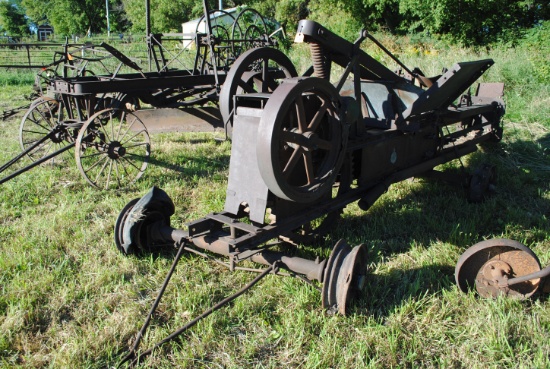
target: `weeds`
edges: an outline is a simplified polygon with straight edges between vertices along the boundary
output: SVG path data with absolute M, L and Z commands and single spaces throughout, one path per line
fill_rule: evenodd
M 349 206 L 321 247 L 298 250 L 324 258 L 338 239 L 345 238 L 351 245 L 366 243 L 369 247 L 369 278 L 366 291 L 348 317 L 326 315 L 322 310 L 319 291 L 295 279 L 270 276 L 230 306 L 203 321 L 173 344 L 162 347 L 145 363 L 145 367 L 178 368 L 340 368 L 437 367 L 474 368 L 497 367 L 549 367 L 550 310 L 546 297 L 524 302 L 505 299 L 485 300 L 460 292 L 454 284 L 454 266 L 460 254 L 472 243 L 495 236 L 520 240 L 535 251 L 544 266 L 550 262 L 550 207 L 548 159 L 549 127 L 547 107 L 536 105 L 548 98 L 548 87 L 538 81 L 531 66 L 519 65 L 529 49 L 494 50 L 488 54 L 422 42 L 422 48 L 396 39 L 394 47 L 407 65 L 419 66 L 430 75 L 457 61 L 493 57 L 497 63 L 484 78 L 488 81 L 505 80 L 507 107 L 504 141 L 463 158 L 468 169 L 485 160 L 496 165 L 499 179 L 496 194 L 482 204 L 468 204 L 461 188 L 416 179 L 395 184 L 366 214 L 355 205 Z M 123 257 L 113 243 L 113 226 L 119 211 L 130 199 L 142 196 L 153 184 L 168 191 L 177 208 L 171 224 L 176 227 L 223 208 L 231 144 L 217 141 L 213 134 L 153 134 L 152 139 L 153 163 L 133 189 L 119 192 L 97 191 L 86 185 L 75 166 L 39 166 L 0 187 L 0 367 L 103 368 L 115 365 L 131 343 L 170 265 L 173 254 L 141 257 Z M 231 272 L 198 257 L 185 254 L 144 340 L 144 347 L 156 342 L 253 278 L 248 272 Z M 30 78 L 21 76 L 8 83 L 1 74 L 0 106 L 12 106 L 24 102 Z M 0 161 L 5 162 L 18 148 L 18 121 L 15 117 L 0 123 Z M 307 66 L 307 51 L 297 47 L 291 53 L 303 71 Z M 408 52 L 414 47 L 432 52 Z

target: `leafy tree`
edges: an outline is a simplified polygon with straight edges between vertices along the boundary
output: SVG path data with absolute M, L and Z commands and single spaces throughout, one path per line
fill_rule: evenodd
M 505 41 L 517 39 L 525 27 L 529 27 L 533 25 L 527 3 L 536 3 L 536 1 L 496 0 L 402 0 L 399 4 L 400 13 L 409 15 L 402 24 L 402 28 L 412 32 L 424 31 L 429 33 L 446 35 L 452 39 L 461 42 L 466 45 L 482 45 L 501 40 Z
M 18 36 L 26 35 L 30 34 L 29 23 L 21 6 L 17 1 L 0 1 L 0 23 L 4 32 L 6 32 L 11 35 Z
M 170 32 L 181 32 L 181 24 L 190 20 L 201 17 L 204 13 L 202 0 L 150 0 L 151 11 L 150 15 L 151 21 L 151 32 L 155 33 Z M 144 32 L 146 27 L 146 23 L 145 0 L 121 0 L 132 30 L 136 32 Z M 224 2 L 224 7 L 228 7 L 240 5 L 245 1 Z M 209 0 L 210 9 L 214 10 L 218 8 L 218 2 L 214 0 Z
M 99 7 L 97 0 L 45 0 L 41 1 L 29 0 L 21 0 L 27 11 L 27 15 L 37 23 L 48 23 L 53 26 L 57 34 L 69 35 L 89 32 L 100 32 L 106 29 L 106 14 L 105 3 L 101 2 Z

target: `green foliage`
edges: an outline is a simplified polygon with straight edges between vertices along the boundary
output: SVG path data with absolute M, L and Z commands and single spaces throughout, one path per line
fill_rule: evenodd
M 529 55 L 529 59 L 533 66 L 533 69 L 538 80 L 538 82 L 550 85 L 550 21 L 546 21 L 531 29 L 526 35 L 525 42 L 526 47 L 530 49 L 537 50 L 537 52 Z
M 1 28 L 11 36 L 20 36 L 29 35 L 30 31 L 28 25 L 28 21 L 25 17 L 25 13 L 21 6 L 15 1 L 8 1 L 2 0 L 0 3 L 0 22 Z
M 191 0 L 151 0 L 150 4 L 151 8 L 151 30 L 153 33 L 170 32 L 181 32 L 181 23 L 190 19 L 191 13 L 194 6 L 195 2 Z M 141 0 L 121 0 L 129 20 L 131 21 L 133 32 L 144 32 L 146 28 L 146 16 L 145 1 Z
M 486 73 L 485 82 L 506 81 L 505 135 L 502 143 L 484 148 L 462 160 L 469 170 L 486 160 L 498 167 L 497 193 L 482 204 L 468 204 L 461 189 L 445 184 L 411 180 L 395 185 L 366 213 L 352 203 L 321 246 L 291 248 L 298 256 L 325 259 L 338 238 L 345 238 L 351 245 L 368 244 L 368 273 L 365 292 L 347 317 L 325 315 L 319 291 L 297 279 L 270 276 L 224 309 L 209 316 L 174 343 L 158 349 L 140 366 L 146 368 L 379 368 L 549 368 L 550 303 L 546 295 L 531 301 L 489 300 L 462 293 L 453 283 L 454 264 L 468 245 L 488 237 L 514 238 L 532 248 L 545 266 L 550 261 L 550 171 L 548 111 L 549 82 L 537 74 L 538 65 L 527 62 L 538 55 L 548 56 L 549 24 L 544 22 L 514 48 L 500 44 L 488 53 L 451 45 L 424 35 L 400 37 L 383 33 L 376 36 L 410 66 L 418 66 L 431 76 L 458 61 L 493 57 L 497 63 Z M 1 186 L 0 201 L 0 368 L 103 368 L 116 366 L 135 337 L 169 269 L 175 253 L 141 257 L 124 257 L 113 246 L 113 225 L 120 210 L 130 199 L 141 197 L 153 184 L 164 188 L 175 202 L 176 210 L 170 224 L 178 228 L 213 211 L 222 211 L 227 181 L 230 143 L 217 141 L 211 133 L 152 134 L 152 162 L 135 188 L 118 192 L 98 191 L 87 186 L 74 165 L 41 165 Z M 231 272 L 197 256 L 186 254 L 181 260 L 141 346 L 147 348 L 250 281 L 255 275 L 239 271 Z M 25 104 L 33 77 L 10 77 L 4 70 L 0 76 L 0 110 Z M 0 122 L 0 163 L 20 152 L 18 137 L 19 118 Z M 306 49 L 298 44 L 289 51 L 293 60 Z M 363 46 L 374 55 L 376 49 L 367 41 Z
M 428 32 L 432 34 L 444 35 L 455 42 L 460 42 L 465 45 L 485 45 L 500 41 L 510 41 L 517 40 L 521 35 L 523 28 L 532 26 L 534 22 L 532 10 L 523 2 L 515 0 L 463 0 L 459 1 L 453 0 L 404 0 L 398 3 L 400 14 L 406 15 L 400 27 L 409 32 Z
M 106 12 L 105 3 L 101 2 L 99 7 L 97 0 L 46 0 L 38 2 L 33 0 L 21 0 L 27 10 L 27 14 L 36 24 L 49 23 L 54 27 L 56 34 L 61 35 L 85 34 L 89 31 L 93 33 L 100 32 L 106 29 Z

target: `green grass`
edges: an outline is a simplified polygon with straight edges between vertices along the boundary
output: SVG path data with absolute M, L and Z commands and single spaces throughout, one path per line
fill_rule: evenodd
M 535 71 L 520 64 L 526 50 L 494 50 L 486 55 L 442 45 L 428 45 L 439 52 L 416 53 L 406 40 L 395 47 L 408 65 L 418 65 L 430 75 L 458 61 L 494 57 L 497 63 L 484 79 L 488 81 L 506 80 L 508 109 L 505 121 L 505 138 L 499 145 L 489 146 L 463 159 L 469 169 L 484 161 L 496 165 L 499 179 L 496 195 L 481 204 L 468 204 L 463 190 L 445 184 L 411 180 L 394 185 L 367 213 L 352 204 L 320 247 L 298 248 L 298 255 L 326 257 L 337 240 L 344 237 L 350 245 L 367 244 L 369 277 L 366 291 L 347 317 L 324 314 L 318 291 L 297 279 L 269 276 L 229 306 L 202 321 L 173 344 L 164 346 L 151 356 L 143 367 L 178 368 L 420 368 L 549 368 L 550 307 L 546 295 L 529 301 L 487 300 L 460 292 L 454 283 L 454 266 L 460 254 L 469 246 L 486 238 L 503 237 L 519 240 L 534 250 L 544 267 L 550 262 L 550 200 L 549 113 L 542 101 L 548 101 L 548 85 L 532 76 Z M 113 226 L 118 213 L 127 202 L 144 194 L 153 184 L 167 191 L 177 207 L 171 223 L 176 227 L 223 208 L 231 144 L 217 141 L 214 134 L 152 134 L 153 159 L 143 178 L 130 190 L 115 192 L 93 190 L 84 182 L 68 152 L 65 165 L 43 165 L 0 186 L 0 368 L 103 368 L 116 365 L 133 340 L 172 262 L 173 251 L 158 256 L 126 257 L 117 252 L 113 239 Z M 182 259 L 142 345 L 148 347 L 250 281 L 254 276 L 245 272 L 232 272 L 197 256 L 186 254 Z M 0 123 L 0 163 L 19 152 L 18 136 L 19 116 Z M 1 75 L 0 110 L 25 104 L 30 87 L 24 83 L 6 83 Z M 292 51 L 302 70 L 307 63 L 304 51 Z

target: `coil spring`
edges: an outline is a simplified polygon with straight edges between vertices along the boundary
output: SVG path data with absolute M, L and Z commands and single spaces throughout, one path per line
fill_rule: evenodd
M 316 77 L 322 78 L 328 80 L 330 77 L 330 63 L 326 55 L 323 47 L 317 43 L 311 42 L 310 45 L 310 49 L 313 63 L 314 73 Z

